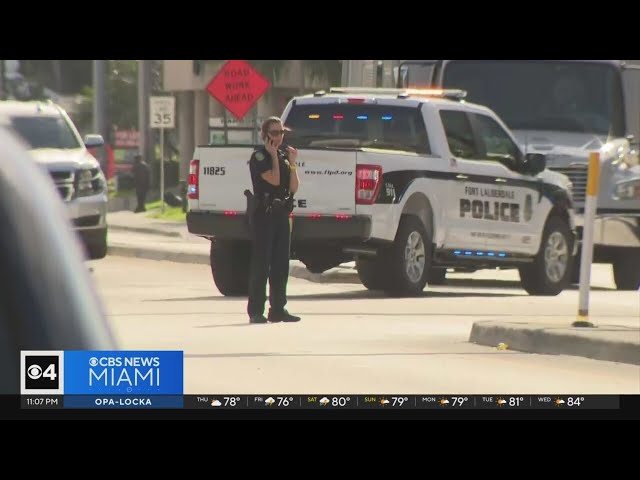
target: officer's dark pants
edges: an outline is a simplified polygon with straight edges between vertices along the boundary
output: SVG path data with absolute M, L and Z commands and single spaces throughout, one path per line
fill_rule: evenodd
M 290 233 L 289 212 L 284 209 L 274 210 L 269 214 L 259 210 L 255 212 L 254 217 L 253 236 L 248 305 L 247 309 L 249 316 L 264 314 L 266 298 L 266 288 L 267 278 L 269 281 L 270 293 L 269 298 L 271 310 L 277 313 L 282 312 L 287 302 L 286 293 L 289 269 Z

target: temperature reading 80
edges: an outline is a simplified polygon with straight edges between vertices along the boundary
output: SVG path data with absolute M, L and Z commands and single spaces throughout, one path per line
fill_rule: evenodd
M 346 406 L 349 401 L 351 400 L 350 397 L 333 397 L 331 401 L 331 405 L 334 407 L 342 407 Z

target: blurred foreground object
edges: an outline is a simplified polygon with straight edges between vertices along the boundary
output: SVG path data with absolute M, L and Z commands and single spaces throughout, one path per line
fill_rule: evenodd
M 82 244 L 73 231 L 62 201 L 45 171 L 38 167 L 23 147 L 7 130 L 0 127 L 0 236 L 0 340 L 0 394 L 19 394 L 20 350 L 108 350 L 116 348 L 114 338 L 108 326 L 102 305 L 83 259 Z

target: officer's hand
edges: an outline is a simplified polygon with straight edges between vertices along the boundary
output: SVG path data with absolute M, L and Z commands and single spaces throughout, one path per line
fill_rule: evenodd
M 277 147 L 274 141 L 267 137 L 267 141 L 265 143 L 266 148 L 267 152 L 271 155 L 272 159 L 278 160 L 277 151 Z
M 288 155 L 288 159 L 290 164 L 292 165 L 296 165 L 296 161 L 298 153 L 298 150 L 293 147 L 289 146 L 287 147 Z

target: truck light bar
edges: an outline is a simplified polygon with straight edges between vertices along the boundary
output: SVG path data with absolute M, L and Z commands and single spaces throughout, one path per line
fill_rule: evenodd
M 382 95 L 395 95 L 399 98 L 418 97 L 436 97 L 460 100 L 464 99 L 468 93 L 464 90 L 458 89 L 429 89 L 407 88 L 380 88 L 358 87 L 331 87 L 328 93 L 332 93 Z M 322 96 L 326 94 L 323 90 L 320 92 L 316 92 L 315 96 Z

